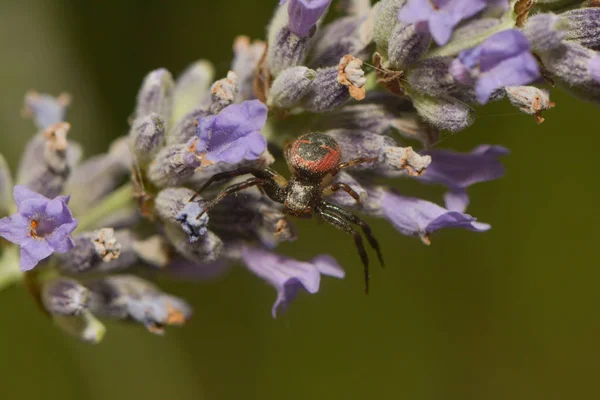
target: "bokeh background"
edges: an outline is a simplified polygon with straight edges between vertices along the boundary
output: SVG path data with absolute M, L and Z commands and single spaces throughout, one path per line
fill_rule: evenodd
M 22 288 L 16 287 L 0 293 L 0 399 L 180 399 L 426 399 L 535 399 L 598 398 L 600 274 L 596 227 L 600 226 L 597 165 L 600 142 L 598 108 L 554 90 L 556 108 L 546 113 L 547 121 L 540 126 L 504 102 L 480 109 L 475 126 L 445 141 L 442 146 L 467 151 L 481 143 L 503 144 L 513 151 L 505 160 L 506 178 L 473 187 L 470 213 L 494 228 L 482 234 L 451 229 L 434 236 L 431 247 L 397 233 L 388 224 L 372 221 L 390 266 L 384 270 L 373 269 L 372 294 L 363 295 L 361 266 L 350 239 L 343 233 L 314 221 L 300 223 L 300 240 L 281 246 L 281 251 L 304 260 L 324 251 L 332 254 L 347 268 L 346 280 L 323 279 L 321 292 L 315 296 L 302 295 L 285 317 L 274 321 L 269 314 L 275 290 L 240 267 L 225 278 L 211 283 L 165 283 L 165 288 L 190 300 L 196 311 L 193 320 L 182 329 L 170 329 L 163 338 L 148 334 L 141 327 L 108 324 L 109 331 L 100 346 L 85 345 L 63 334 L 38 312 Z M 233 37 L 241 33 L 261 39 L 276 0 L 164 1 L 0 0 L 0 150 L 14 168 L 24 143 L 34 132 L 32 123 L 20 117 L 23 95 L 30 87 L 48 93 L 70 92 L 75 100 L 69 112 L 72 138 L 84 144 L 88 156 L 105 150 L 110 140 L 127 132 L 127 123 L 141 79 L 149 71 L 162 66 L 177 74 L 198 58 L 211 59 L 222 76 L 231 61 Z M 404 193 L 421 194 L 440 201 L 442 190 L 399 181 L 394 184 Z

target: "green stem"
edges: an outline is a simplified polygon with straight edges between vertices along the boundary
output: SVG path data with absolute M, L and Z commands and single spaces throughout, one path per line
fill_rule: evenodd
M 101 203 L 94 207 L 88 212 L 79 218 L 78 231 L 84 231 L 96 227 L 97 223 L 121 209 L 133 204 L 133 188 L 130 182 L 123 185 L 104 199 Z
M 20 270 L 19 266 L 18 247 L 14 246 L 7 246 L 4 250 L 0 259 L 0 291 L 1 291 L 21 280 L 23 275 Z
M 513 10 L 515 2 L 514 0 L 510 2 L 510 9 L 503 15 L 499 24 L 467 40 L 453 41 L 451 40 L 447 45 L 437 48 L 425 55 L 425 59 L 436 57 L 454 56 L 464 50 L 472 48 L 478 45 L 494 34 L 504 30 L 514 28 L 516 24 L 516 18 Z

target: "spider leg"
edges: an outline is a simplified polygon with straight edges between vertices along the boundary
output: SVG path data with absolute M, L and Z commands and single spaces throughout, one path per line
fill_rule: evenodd
M 260 169 L 252 167 L 242 167 L 235 170 L 215 174 L 208 179 L 195 193 L 188 201 L 192 201 L 213 183 L 232 179 L 240 175 L 251 174 L 258 178 L 266 180 L 273 180 L 279 186 L 285 186 L 287 182 L 285 178 L 270 168 Z
M 319 207 L 316 210 L 319 215 L 323 218 L 323 220 L 340 229 L 352 235 L 364 268 L 365 294 L 368 294 L 369 288 L 369 260 L 360 233 L 347 221 L 341 216 L 331 211 Z
M 382 253 L 379 244 L 377 240 L 374 236 L 370 227 L 367 223 L 363 221 L 357 216 L 351 212 L 346 210 L 343 208 L 333 204 L 323 201 L 321 204 L 321 206 L 324 210 L 332 212 L 340 215 L 350 222 L 351 222 L 360 226 L 372 248 L 376 251 L 381 265 L 383 268 L 384 264 Z
M 353 190 L 350 186 L 344 183 L 339 182 L 330 185 L 326 187 L 323 191 L 323 196 L 328 196 L 336 192 L 341 189 L 342 190 L 343 190 L 347 193 L 352 197 L 353 197 L 357 204 L 361 204 L 360 196 L 359 196 L 357 192 Z
M 378 161 L 378 157 L 369 158 L 365 157 L 361 157 L 349 161 L 338 164 L 337 166 L 332 169 L 329 173 L 332 177 L 336 175 L 340 170 L 360 164 L 365 163 L 374 162 Z
M 220 192 L 214 199 L 207 203 L 207 204 L 202 211 L 197 217 L 198 219 L 225 198 L 226 196 L 254 186 L 261 186 L 264 184 L 264 180 L 259 178 L 251 178 L 247 180 L 230 186 Z

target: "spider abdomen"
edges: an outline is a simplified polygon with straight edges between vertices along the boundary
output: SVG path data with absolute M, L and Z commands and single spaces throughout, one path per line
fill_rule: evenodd
M 315 132 L 303 135 L 296 140 L 292 145 L 287 156 L 290 163 L 299 175 L 309 177 L 317 177 L 324 176 L 341 162 L 341 151 L 337 142 L 331 137 L 322 133 Z

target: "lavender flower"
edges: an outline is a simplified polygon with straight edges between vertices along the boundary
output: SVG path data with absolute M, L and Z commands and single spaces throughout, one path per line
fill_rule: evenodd
M 77 226 L 77 220 L 73 218 L 68 206 L 69 196 L 60 196 L 51 200 L 22 186 L 18 185 L 14 187 L 14 200 L 17 206 L 18 212 L 0 220 L 0 236 L 20 246 L 20 267 L 23 272 L 31 270 L 41 261 L 55 252 L 64 253 L 70 250 L 74 247 L 71 234 Z
M 599 56 L 592 58 L 589 62 L 589 71 L 593 79 L 600 83 L 600 56 Z
M 324 15 L 332 0 L 289 0 L 288 7 L 288 11 L 289 19 L 288 26 L 291 31 L 300 37 L 306 37 L 310 35 L 318 20 Z M 288 0 L 280 0 L 279 5 L 283 4 Z
M 535 58 L 531 53 L 531 47 L 525 36 L 519 30 L 513 29 L 500 32 L 492 36 L 479 46 L 460 53 L 458 59 L 454 61 L 451 67 L 451 72 L 455 79 L 467 85 L 475 82 L 475 89 L 478 101 L 483 104 L 488 101 L 494 90 L 507 86 L 524 85 L 532 82 L 540 77 L 539 67 Z
M 312 294 L 318 293 L 321 275 L 325 275 L 343 279 L 346 273 L 332 257 L 325 255 L 318 256 L 309 262 L 303 262 L 281 256 L 259 248 L 246 247 L 242 251 L 242 258 L 248 269 L 275 287 L 277 291 L 277 298 L 272 308 L 272 315 L 275 319 L 278 312 L 285 312 L 300 290 L 303 289 Z
M 427 1 L 417 0 L 408 0 L 399 12 L 398 17 L 403 23 L 416 24 L 417 30 L 421 32 L 429 32 L 438 45 L 443 45 L 448 42 L 452 34 L 454 27 L 464 20 L 476 14 L 488 6 L 493 1 L 479 0 L 431 0 Z M 496 3 L 509 3 L 504 0 Z
M 209 162 L 223 162 L 234 164 L 244 160 L 257 160 L 266 148 L 266 139 L 259 133 L 265 123 L 267 115 L 267 107 L 259 101 L 253 100 L 227 106 L 217 116 L 209 116 L 202 118 L 198 122 L 196 151 L 204 156 Z

